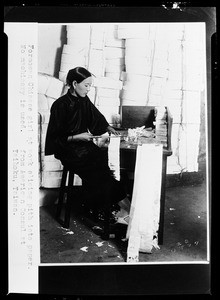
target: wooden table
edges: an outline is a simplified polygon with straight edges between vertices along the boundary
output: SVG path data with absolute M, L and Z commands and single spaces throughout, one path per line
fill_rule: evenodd
M 162 178 L 161 187 L 160 211 L 159 231 L 158 232 L 158 242 L 159 244 L 163 244 L 164 221 L 165 202 L 166 186 L 166 179 L 167 161 L 167 157 L 171 155 L 172 151 L 164 149 L 163 149 L 162 170 L 162 175 L 161 173 Z M 136 145 L 134 144 L 130 145 L 122 140 L 120 147 L 120 167 L 122 172 L 134 172 L 135 168 L 136 159 L 136 155 L 137 143 Z
M 167 146 L 163 148 L 162 171 L 161 193 L 160 206 L 160 217 L 158 235 L 158 242 L 160 245 L 163 244 L 164 222 L 165 203 L 166 193 L 166 181 L 167 161 L 167 157 L 172 155 L 171 140 L 172 120 L 173 120 L 168 108 L 166 106 L 167 112 Z M 135 168 L 136 158 L 136 151 L 138 144 L 131 144 L 127 142 L 121 137 L 120 150 L 120 165 L 121 171 L 134 172 Z M 155 143 L 155 138 L 141 138 L 140 143 Z M 121 135 L 126 135 L 126 132 L 120 131 Z M 152 107 L 149 107 L 149 111 L 152 110 Z

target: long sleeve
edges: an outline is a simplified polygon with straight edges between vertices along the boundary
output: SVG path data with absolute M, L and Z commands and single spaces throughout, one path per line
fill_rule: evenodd
M 81 146 L 81 143 L 68 143 L 67 139 L 69 135 L 74 135 L 79 134 L 85 132 L 89 130 L 92 134 L 97 135 L 102 134 L 106 132 L 109 125 L 105 118 L 100 112 L 87 97 L 80 99 L 68 93 L 67 94 L 56 100 L 53 104 L 51 108 L 51 113 L 49 122 L 47 132 L 45 147 L 45 155 L 49 155 L 54 154 L 58 156 L 61 154 L 66 155 L 71 152 L 73 155 L 73 151 L 78 152 L 78 150 Z
M 48 155 L 55 154 L 59 153 L 63 146 L 66 142 L 67 138 L 67 134 L 65 126 L 66 114 L 65 104 L 60 101 L 51 107 L 51 111 L 50 118 L 47 130 L 46 140 L 45 147 L 45 155 Z
M 95 135 L 99 135 L 105 133 L 107 130 L 107 126 L 108 128 L 109 124 L 103 115 L 94 105 L 91 101 L 89 101 L 88 106 L 88 119 L 89 117 L 88 124 L 88 128 L 91 133 Z

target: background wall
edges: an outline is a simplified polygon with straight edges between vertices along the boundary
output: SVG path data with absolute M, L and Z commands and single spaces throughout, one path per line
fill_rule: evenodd
M 63 46 L 66 42 L 66 26 L 62 25 L 52 25 L 48 26 L 39 26 L 38 36 L 39 40 L 39 45 L 38 66 L 39 72 L 40 72 L 51 75 L 57 78 L 58 78 L 59 71 L 61 59 L 62 50 Z

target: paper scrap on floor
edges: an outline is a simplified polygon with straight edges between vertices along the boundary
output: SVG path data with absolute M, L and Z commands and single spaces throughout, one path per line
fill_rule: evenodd
M 159 248 L 157 240 L 157 232 L 159 227 L 160 205 L 162 170 L 162 153 L 163 149 L 161 144 L 143 144 L 142 146 L 138 146 L 137 151 L 134 180 L 133 194 L 132 197 L 130 213 L 130 219 L 127 231 L 128 244 L 127 253 L 127 262 L 134 263 L 139 261 L 139 252 L 150 253 L 153 248 Z
M 88 252 L 88 247 L 84 246 L 85 247 L 80 248 L 81 251 Z
M 103 246 L 104 242 L 103 241 L 101 242 L 96 242 L 95 244 L 99 247 Z

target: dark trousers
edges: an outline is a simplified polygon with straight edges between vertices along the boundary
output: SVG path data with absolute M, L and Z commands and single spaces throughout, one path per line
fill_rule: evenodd
M 107 208 L 112 205 L 116 204 L 121 200 L 125 198 L 127 194 L 124 187 L 122 183 L 114 178 L 113 174 L 108 165 L 108 152 L 106 148 L 95 147 L 94 151 L 90 152 L 86 160 L 82 161 L 80 164 L 65 158 L 66 157 L 60 157 L 62 164 L 75 172 L 82 179 L 83 185 L 89 196 L 88 199 L 92 199 L 100 208 Z

